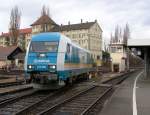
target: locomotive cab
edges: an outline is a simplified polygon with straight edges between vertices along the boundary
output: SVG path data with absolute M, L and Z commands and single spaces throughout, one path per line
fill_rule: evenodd
M 34 87 L 36 88 L 49 89 L 53 89 L 59 88 L 65 85 L 65 83 L 70 83 L 74 80 L 79 76 L 83 75 L 84 76 L 93 71 L 91 60 L 90 52 L 88 50 L 84 49 L 77 45 L 73 43 L 70 39 L 65 36 L 61 35 L 60 33 L 54 32 L 51 32 L 47 33 L 42 33 L 32 36 L 31 42 L 30 43 L 27 49 L 25 60 L 25 70 L 27 74 L 29 74 Z
M 29 47 L 28 51 L 27 62 L 26 67 L 27 65 L 27 73 L 31 74 L 30 75 L 30 81 L 34 84 L 34 88 L 38 86 L 39 89 L 39 84 L 46 86 L 46 84 L 54 84 L 58 81 L 57 70 L 57 61 L 58 51 L 59 43 L 59 39 L 57 39 L 57 36 L 52 36 L 49 38 L 48 39 L 45 35 L 43 39 L 42 38 L 38 39 L 38 36 L 34 36 L 31 41 Z

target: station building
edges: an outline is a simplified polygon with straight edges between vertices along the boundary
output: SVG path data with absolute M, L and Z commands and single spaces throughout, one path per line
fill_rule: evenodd
M 126 71 L 130 69 L 136 68 L 140 67 L 138 68 L 143 68 L 144 64 L 143 60 L 141 60 L 143 59 L 139 57 L 136 51 L 133 51 L 128 48 L 126 42 L 125 44 L 122 40 L 118 40 L 120 41 L 110 43 L 109 46 L 109 51 L 111 59 L 111 71 L 114 72 L 122 72 Z
M 111 65 L 111 70 L 114 72 L 122 72 L 126 70 L 127 70 L 127 54 L 125 44 L 124 44 L 121 42 L 114 42 L 116 43 L 111 43 L 109 46 L 109 50 L 112 64 Z
M 20 62 L 13 57 L 17 55 L 18 55 L 18 54 L 23 52 L 19 47 L 15 46 L 6 47 L 0 46 L 0 69 L 4 69 L 8 66 L 11 67 L 9 66 L 14 66 L 16 65 L 23 66 L 18 64 L 23 64 L 23 62 Z

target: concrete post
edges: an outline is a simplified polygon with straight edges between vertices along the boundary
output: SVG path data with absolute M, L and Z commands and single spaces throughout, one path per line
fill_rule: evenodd
M 149 64 L 148 53 L 148 49 L 146 47 L 144 50 L 144 74 L 147 79 L 148 77 L 148 68 Z
M 128 51 L 126 52 L 127 58 L 127 67 L 126 67 L 128 72 L 129 68 L 129 50 L 128 46 L 126 50 Z

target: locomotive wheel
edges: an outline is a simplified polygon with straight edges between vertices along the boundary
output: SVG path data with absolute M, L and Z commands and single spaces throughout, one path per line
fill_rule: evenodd
M 71 85 L 72 87 L 73 83 L 73 78 L 71 77 L 67 79 L 65 83 L 67 84 L 65 85 Z

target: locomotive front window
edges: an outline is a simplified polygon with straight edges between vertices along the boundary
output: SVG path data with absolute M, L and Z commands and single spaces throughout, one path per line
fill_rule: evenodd
M 30 51 L 31 52 L 57 52 L 58 46 L 58 42 L 31 42 Z

